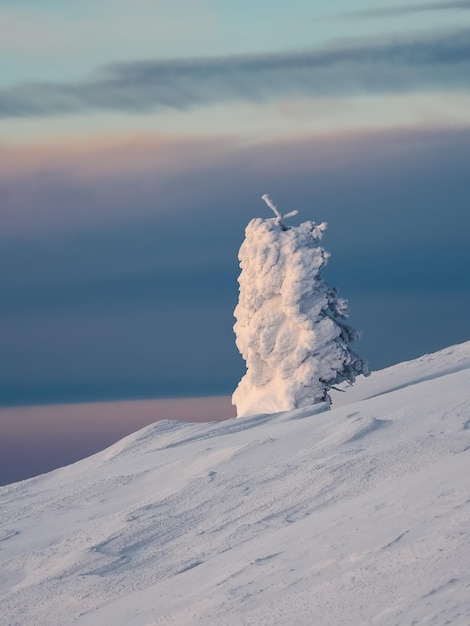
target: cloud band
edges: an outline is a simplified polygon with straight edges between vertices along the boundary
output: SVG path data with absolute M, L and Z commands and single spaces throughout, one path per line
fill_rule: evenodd
M 199 106 L 239 100 L 261 102 L 287 96 L 338 96 L 371 93 L 395 93 L 436 88 L 465 89 L 470 88 L 470 28 L 438 34 L 431 37 L 411 38 L 385 42 L 368 41 L 318 50 L 300 52 L 166 61 L 151 60 L 108 65 L 86 80 L 74 83 L 42 82 L 22 84 L 0 90 L 0 117 L 34 117 L 102 111 L 141 113 L 164 109 L 184 110 Z

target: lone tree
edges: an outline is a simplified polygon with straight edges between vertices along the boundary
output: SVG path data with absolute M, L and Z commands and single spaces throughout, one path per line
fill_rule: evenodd
M 236 344 L 246 363 L 247 370 L 234 393 L 232 401 L 239 417 L 261 413 L 271 413 L 290 410 L 322 402 L 330 403 L 329 389 L 344 381 L 353 382 L 358 374 L 369 375 L 368 364 L 348 346 L 360 335 L 343 321 L 348 317 L 347 301 L 338 297 L 336 289 L 327 286 L 320 272 L 330 256 L 319 244 L 327 225 L 308 221 L 295 228 L 284 224 L 287 218 L 297 214 L 297 210 L 283 216 L 267 193 L 262 198 L 273 211 L 276 217 L 268 219 L 255 218 L 248 224 L 239 254 L 241 272 L 238 280 L 240 285 L 239 302 L 234 312 Z

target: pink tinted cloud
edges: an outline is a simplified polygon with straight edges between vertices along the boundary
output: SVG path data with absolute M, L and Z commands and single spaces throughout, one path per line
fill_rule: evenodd
M 380 162 L 395 167 L 405 153 L 420 150 L 428 144 L 431 150 L 442 143 L 455 145 L 468 142 L 468 128 L 402 127 L 376 131 L 352 130 L 314 135 L 293 135 L 274 140 L 244 143 L 228 136 L 211 139 L 207 137 L 114 137 L 50 145 L 0 146 L 0 189 L 2 200 L 0 211 L 0 237 L 34 236 L 51 232 L 59 234 L 133 222 L 166 212 L 182 217 L 195 210 L 203 212 L 209 201 L 252 185 L 260 195 L 268 190 L 281 179 L 294 185 L 299 177 L 322 176 L 327 173 L 336 176 L 356 172 L 359 163 L 369 162 L 374 169 Z
M 79 231 L 129 218 L 136 219 L 146 211 L 159 212 L 168 208 L 168 187 L 189 173 L 208 169 L 234 151 L 235 141 L 227 137 L 213 139 L 205 137 L 175 137 L 158 135 L 147 137 L 110 136 L 78 142 L 74 140 L 48 144 L 16 145 L 0 144 L 0 192 L 2 199 L 0 210 L 0 235 L 4 237 L 42 233 Z
M 201 164 L 215 159 L 233 148 L 235 140 L 227 135 L 215 138 L 193 135 L 181 136 L 159 135 L 104 135 L 81 140 L 71 139 L 56 140 L 50 143 L 16 144 L 0 143 L 0 180 L 15 178 L 40 173 L 45 175 L 61 173 L 79 178 L 97 178 L 116 175 L 154 172 L 157 176 L 181 168 L 188 168 L 195 164 Z
M 422 125 L 418 127 L 399 126 L 387 129 L 353 129 L 310 134 L 305 132 L 252 142 L 240 141 L 233 135 L 212 137 L 200 135 L 175 136 L 169 135 L 111 135 L 81 140 L 73 139 L 56 140 L 50 143 L 16 144 L 0 143 L 0 182 L 34 178 L 42 181 L 65 180 L 77 180 L 83 182 L 118 180 L 152 176 L 157 180 L 183 172 L 199 170 L 226 162 L 228 167 L 247 160 L 259 171 L 300 168 L 304 170 L 311 167 L 312 146 L 316 156 L 314 164 L 334 165 L 339 158 L 346 163 L 353 161 L 358 150 L 365 153 L 380 147 L 390 153 L 397 146 L 401 147 L 404 141 L 428 138 L 453 131 L 445 127 L 441 129 Z M 311 155 L 307 163 L 304 159 L 305 151 Z M 454 135 L 458 135 L 459 129 L 454 129 Z

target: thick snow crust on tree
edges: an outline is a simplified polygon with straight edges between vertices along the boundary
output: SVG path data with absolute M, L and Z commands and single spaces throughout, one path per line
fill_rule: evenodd
M 308 221 L 297 227 L 287 227 L 279 217 L 270 219 L 255 218 L 248 224 L 239 254 L 241 273 L 239 277 L 240 292 L 239 301 L 234 313 L 236 344 L 246 363 L 247 370 L 232 397 L 239 416 L 290 410 L 329 400 L 328 390 L 344 381 L 353 382 L 358 374 L 369 374 L 367 364 L 347 345 L 359 335 L 342 321 L 348 317 L 347 301 L 337 297 L 336 290 L 328 287 L 320 275 L 329 255 L 319 244 L 327 224 Z
M 326 420 L 324 404 L 291 412 L 202 424 L 162 421 L 134 433 L 100 453 L 54 472 L 0 488 L 0 626 L 340 626 L 445 626 L 470 625 L 470 342 L 362 377 L 344 393 L 331 390 L 334 400 Z

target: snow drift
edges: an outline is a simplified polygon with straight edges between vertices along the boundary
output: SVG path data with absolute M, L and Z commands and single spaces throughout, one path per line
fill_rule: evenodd
M 267 219 L 255 218 L 248 224 L 239 254 L 241 273 L 239 277 L 240 292 L 239 301 L 234 313 L 236 320 L 234 327 L 237 346 L 246 363 L 247 371 L 233 394 L 233 401 L 239 417 L 261 413 L 272 413 L 300 408 L 321 402 L 329 402 L 328 390 L 345 380 L 352 384 L 358 374 L 369 374 L 367 364 L 347 345 L 358 337 L 358 333 L 343 322 L 348 316 L 348 303 L 323 281 L 321 271 L 330 256 L 319 244 L 327 225 L 307 221 L 296 227 L 287 227 L 282 219 L 297 213 L 293 212 L 283 218 L 268 195 L 262 196 L 278 217 Z
M 93 457 L 37 478 L 0 488 L 0 625 L 25 626 L 192 626 L 214 624 L 229 626 L 287 626 L 337 626 L 343 624 L 466 626 L 470 623 L 470 484 L 468 478 L 470 458 L 470 342 L 372 374 L 341 394 L 332 390 L 333 410 L 324 413 L 325 404 L 276 415 L 263 415 L 207 424 L 159 422 L 126 438 Z

